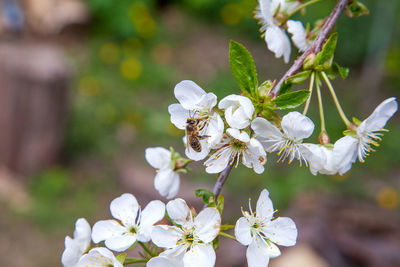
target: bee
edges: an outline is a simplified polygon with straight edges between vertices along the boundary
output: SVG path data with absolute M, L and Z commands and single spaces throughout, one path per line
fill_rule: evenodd
M 188 119 L 187 117 L 186 127 L 185 129 L 187 141 L 187 145 L 195 151 L 197 152 L 201 152 L 202 148 L 200 141 L 205 139 L 209 137 L 208 135 L 200 135 L 200 131 L 201 131 L 205 128 L 206 124 L 204 120 L 204 118 L 199 118 L 189 117 Z

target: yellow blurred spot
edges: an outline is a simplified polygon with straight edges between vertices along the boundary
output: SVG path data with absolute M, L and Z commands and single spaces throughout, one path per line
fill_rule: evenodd
M 119 60 L 120 54 L 120 50 L 117 44 L 113 43 L 109 42 L 111 43 L 104 43 L 100 49 L 100 57 L 102 61 L 108 64 L 114 64 L 118 62 Z
M 376 199 L 380 207 L 386 209 L 391 210 L 395 209 L 398 205 L 399 199 L 399 195 L 398 191 L 391 187 L 384 187 L 377 192 Z
M 142 51 L 143 45 L 140 40 L 135 38 L 132 38 L 125 41 L 124 40 L 123 47 L 123 51 L 125 55 L 130 56 L 135 55 L 139 55 Z
M 135 80 L 141 75 L 142 71 L 142 65 L 137 59 L 133 58 L 128 58 L 121 63 L 120 67 L 121 75 L 126 79 L 131 80 Z
M 98 95 L 100 89 L 100 85 L 98 81 L 95 77 L 91 76 L 86 76 L 82 78 L 81 78 L 78 83 L 78 90 L 81 95 L 88 96 L 93 96 Z
M 168 122 L 166 126 L 167 133 L 171 136 L 178 137 L 183 135 L 183 131 L 175 127 L 175 125 L 174 125 L 170 122 Z
M 335 174 L 337 175 L 332 175 L 330 176 L 332 180 L 339 182 L 341 182 L 345 180 L 350 176 L 350 172 L 347 173 L 343 175 Z
M 142 37 L 145 38 L 150 38 L 154 36 L 156 27 L 156 24 L 149 11 L 148 7 L 142 2 L 135 2 L 137 3 L 133 3 L 129 9 L 128 14 L 129 12 L 129 17 L 135 26 L 137 34 Z
M 171 62 L 172 56 L 172 51 L 171 47 L 167 44 L 159 44 L 152 49 L 151 53 L 152 59 L 156 62 L 160 64 L 167 64 Z
M 241 20 L 243 16 L 243 14 L 241 6 L 236 3 L 230 3 L 226 5 L 221 9 L 221 18 L 224 23 L 230 25 L 234 25 L 238 24 Z

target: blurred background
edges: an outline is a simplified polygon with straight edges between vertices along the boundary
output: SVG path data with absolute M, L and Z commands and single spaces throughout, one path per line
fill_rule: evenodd
M 216 93 L 219 98 L 239 91 L 228 65 L 228 46 L 231 39 L 242 42 L 254 56 L 261 82 L 267 79 L 279 79 L 289 66 L 275 58 L 259 35 L 257 22 L 253 17 L 256 0 L 32 0 L 0 0 L 0 254 L 2 265 L 12 267 L 29 266 L 36 267 L 59 266 L 65 235 L 72 235 L 76 218 L 85 217 L 92 225 L 96 220 L 110 218 L 109 202 L 124 192 L 133 192 L 142 205 L 160 197 L 153 187 L 154 170 L 144 160 L 144 148 L 152 146 L 175 147 L 183 156 L 182 133 L 170 123 L 167 106 L 175 101 L 172 88 L 183 79 L 193 80 L 206 90 Z M 362 164 L 356 163 L 350 172 L 343 176 L 313 176 L 306 167 L 275 163 L 276 155 L 270 155 L 263 175 L 257 175 L 251 170 L 241 166 L 233 171 L 223 191 L 226 198 L 225 221 L 233 224 L 241 214 L 239 206 L 246 205 L 249 195 L 256 201 L 260 191 L 267 187 L 280 216 L 291 216 L 300 228 L 298 245 L 285 251 L 281 257 L 271 261 L 270 266 L 280 267 L 295 266 L 319 267 L 332 266 L 400 266 L 400 215 L 399 211 L 400 175 L 400 118 L 396 113 L 379 148 Z M 366 118 L 380 102 L 391 96 L 400 96 L 400 3 L 396 0 L 363 0 L 370 10 L 370 15 L 352 20 L 342 14 L 337 27 L 340 36 L 335 60 L 351 69 L 348 80 L 335 80 L 334 84 L 348 117 Z M 200 188 L 211 189 L 216 179 L 215 175 L 206 174 L 199 163 L 189 175 L 183 175 L 180 196 L 199 209 L 202 202 L 194 197 L 194 190 Z M 245 266 L 245 248 L 230 240 L 222 240 L 216 266 Z M 323 89 L 328 131 L 333 141 L 340 137 L 344 127 L 327 92 Z M 335 4 L 335 0 L 323 0 L 308 9 L 302 20 L 307 23 L 327 16 Z M 319 128 L 316 102 L 314 98 L 309 114 Z M 313 142 L 316 142 L 318 131 L 314 131 Z

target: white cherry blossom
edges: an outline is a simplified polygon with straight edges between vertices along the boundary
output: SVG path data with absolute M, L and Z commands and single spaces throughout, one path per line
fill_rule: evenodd
M 177 194 L 179 190 L 180 184 L 180 177 L 178 172 L 174 171 L 175 167 L 173 163 L 172 158 L 171 151 L 161 147 L 155 147 L 151 148 L 147 148 L 145 151 L 145 157 L 147 161 L 153 168 L 157 169 L 157 173 L 154 180 L 154 184 L 155 188 L 159 193 L 160 195 L 169 199 L 174 198 Z
M 250 99 L 244 96 L 236 95 L 232 94 L 232 95 L 227 96 L 220 101 L 218 107 L 225 110 L 225 118 L 230 127 L 238 129 L 243 129 L 249 126 L 253 116 L 255 110 L 253 105 Z
M 288 63 L 290 58 L 291 48 L 290 41 L 284 30 L 280 27 L 280 23 L 273 18 L 276 13 L 283 13 L 287 14 L 291 12 L 298 7 L 300 3 L 296 1 L 274 0 L 258 0 L 259 4 L 255 16 L 259 21 L 261 25 L 260 31 L 265 33 L 265 40 L 267 44 L 269 50 L 275 53 L 275 57 L 279 58 L 283 56 L 285 63 Z
M 398 108 L 398 104 L 395 97 L 392 97 L 382 102 L 373 112 L 370 116 L 358 125 L 355 130 L 349 131 L 347 135 L 335 142 L 333 151 L 339 172 L 342 175 L 351 169 L 352 165 L 358 158 L 360 162 L 365 162 L 365 159 L 371 151 L 375 151 L 373 148 L 378 146 L 384 131 L 388 131 L 382 127 L 384 127 L 389 119 L 394 115 Z
M 266 154 L 262 145 L 256 138 L 250 138 L 248 134 L 244 131 L 232 128 L 228 128 L 219 145 L 215 147 L 217 149 L 204 164 L 206 167 L 206 172 L 211 173 L 218 173 L 222 171 L 230 164 L 235 164 L 236 168 L 241 161 L 247 168 L 253 168 L 255 172 L 259 174 L 264 171 L 264 165 L 266 162 Z M 231 161 L 235 158 L 235 162 Z
M 112 267 L 123 267 L 123 265 L 119 262 L 111 251 L 106 248 L 102 247 L 98 247 L 100 248 L 94 248 L 92 249 L 80 259 L 78 264 L 77 267 L 103 267 L 107 266 Z
M 150 241 L 150 235 L 154 224 L 162 219 L 165 213 L 165 204 L 158 200 L 151 201 L 142 212 L 135 197 L 131 194 L 125 193 L 111 202 L 110 207 L 111 214 L 116 220 L 104 220 L 96 222 L 92 231 L 92 238 L 93 242 L 98 243 L 105 240 L 105 245 L 110 249 L 119 252 L 125 251 L 127 249 L 137 241 L 144 242 Z
M 201 160 L 205 158 L 210 151 L 210 147 L 218 143 L 222 136 L 224 128 L 224 124 L 218 113 L 213 110 L 217 103 L 217 98 L 215 94 L 211 93 L 207 93 L 195 83 L 192 81 L 184 80 L 176 85 L 174 91 L 175 96 L 180 103 L 172 104 L 167 108 L 171 116 L 171 121 L 177 128 L 182 129 L 186 128 L 188 118 L 197 118 L 201 120 L 199 135 L 203 137 L 200 141 L 201 147 L 201 151 L 197 152 L 187 145 L 186 152 L 187 157 L 193 160 Z
M 250 213 L 242 210 L 244 217 L 241 217 L 237 222 L 235 228 L 235 234 L 237 241 L 244 245 L 248 246 L 246 254 L 248 265 L 250 267 L 265 267 L 269 264 L 269 259 L 280 255 L 280 250 L 275 244 L 286 246 L 292 246 L 296 244 L 297 236 L 297 229 L 295 224 L 292 219 L 285 217 L 281 217 L 274 219 L 274 211 L 272 202 L 269 197 L 269 193 L 265 188 L 261 193 L 257 203 L 256 212 L 253 213 L 250 203 L 249 204 Z
M 161 225 L 155 226 L 151 234 L 152 242 L 159 247 L 168 249 L 159 255 L 162 257 L 167 257 L 172 258 L 179 263 L 183 263 L 183 267 L 189 267 L 193 266 L 200 267 L 211 267 L 215 265 L 216 255 L 211 243 L 217 236 L 220 230 L 221 218 L 217 209 L 213 208 L 205 208 L 194 218 L 191 211 L 184 200 L 179 198 L 169 202 L 166 207 L 168 215 L 177 226 Z M 151 267 L 163 265 L 147 265 Z M 160 259 L 161 263 L 164 260 Z
M 73 235 L 73 239 L 68 236 L 65 239 L 65 249 L 62 255 L 62 259 L 61 260 L 64 267 L 75 267 L 82 255 L 87 252 L 90 247 L 91 239 L 91 228 L 88 222 L 83 218 L 81 218 L 76 221 L 75 226 L 75 230 Z
M 277 162 L 283 162 L 287 157 L 290 164 L 295 159 L 298 159 L 301 165 L 303 160 L 307 164 L 309 158 L 313 152 L 310 148 L 312 144 L 303 144 L 303 139 L 310 137 L 314 129 L 314 123 L 307 117 L 298 112 L 290 112 L 282 118 L 281 125 L 283 132 L 267 120 L 263 118 L 259 117 L 253 120 L 251 127 L 268 152 L 278 151 L 278 156 L 280 156 Z
M 313 175 L 317 175 L 318 173 L 322 174 L 331 175 L 338 173 L 338 169 L 334 154 L 333 147 L 328 147 L 320 145 L 310 144 L 306 144 L 306 147 L 313 152 L 307 157 L 308 161 L 310 170 Z
M 306 32 L 303 25 L 300 21 L 288 20 L 287 23 L 288 28 L 287 30 L 292 36 L 292 40 L 294 44 L 299 50 L 300 52 L 304 52 L 310 47 L 311 43 L 307 38 Z

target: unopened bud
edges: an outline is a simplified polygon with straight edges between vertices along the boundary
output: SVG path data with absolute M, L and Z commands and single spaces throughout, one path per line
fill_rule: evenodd
M 328 133 L 325 131 L 324 131 L 319 135 L 318 140 L 321 145 L 325 145 L 330 144 L 330 139 Z

